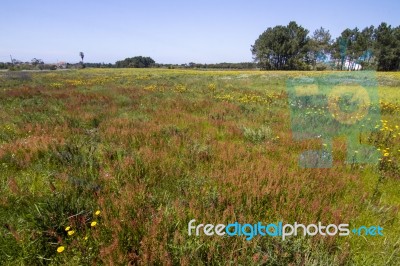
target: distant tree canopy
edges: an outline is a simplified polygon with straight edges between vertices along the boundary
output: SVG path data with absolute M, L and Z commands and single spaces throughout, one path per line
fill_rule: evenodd
M 136 56 L 137 57 L 127 58 L 121 61 L 117 61 L 116 63 L 116 67 L 121 68 L 147 68 L 155 65 L 155 61 L 150 57 Z
M 337 60 L 337 69 L 343 70 L 346 61 L 351 64 L 347 67 L 351 70 L 355 68 L 355 64 L 359 64 L 363 66 L 363 68 L 374 68 L 375 60 L 374 54 L 376 54 L 376 48 L 374 42 L 374 27 L 367 27 L 361 31 L 357 28 L 351 29 L 345 29 L 337 39 L 332 43 L 331 48 L 331 54 L 333 59 Z
M 34 57 L 31 61 L 31 62 L 33 66 L 42 65 L 44 64 L 43 60 L 35 58 Z
M 307 51 L 307 62 L 311 65 L 313 69 L 318 69 L 322 65 L 317 65 L 327 61 L 330 54 L 331 53 L 330 48 L 332 42 L 332 38 L 329 30 L 325 30 L 322 26 L 321 28 L 314 31 L 311 37 L 308 42 Z
M 185 68 L 208 69 L 252 69 L 259 68 L 265 70 L 357 70 L 400 71 L 400 26 L 394 27 L 383 22 L 378 27 L 370 26 L 361 30 L 357 27 L 353 29 L 347 28 L 337 38 L 333 38 L 328 30 L 321 27 L 310 34 L 309 30 L 302 27 L 292 20 L 287 26 L 278 25 L 263 32 L 251 47 L 254 62 L 204 64 L 191 62 L 186 64 L 175 64 L 157 63 L 150 57 L 137 56 L 118 61 L 114 64 L 96 63 L 83 63 L 84 52 L 78 53 L 82 61 L 78 64 L 46 64 L 40 59 L 34 58 L 29 62 L 22 62 L 11 57 L 11 62 L 0 63 L 0 69 L 24 70 L 35 69 L 78 68 L 90 67 L 101 68 L 147 68 L 151 67 L 162 68 Z
M 307 46 L 309 39 L 307 36 L 309 31 L 300 26 L 297 25 L 297 23 L 292 21 L 286 26 L 277 26 L 273 28 L 268 28 L 265 32 L 261 34 L 252 47 L 252 53 L 257 61 L 258 61 L 261 68 L 272 70 L 285 70 L 304 69 L 306 68 L 305 59 L 307 51 Z
M 375 37 L 376 41 L 375 48 L 377 55 L 378 60 L 377 65 L 377 70 L 383 71 L 398 70 L 400 69 L 400 26 L 393 28 L 385 23 L 381 23 L 381 24 L 375 31 Z
M 205 64 L 190 62 L 190 63 L 182 65 L 181 67 L 186 68 L 194 68 L 203 69 L 201 68 L 208 69 L 255 69 L 257 68 L 257 64 L 253 62 L 230 63 L 225 62 L 221 63 L 209 64 Z
M 274 70 L 323 70 L 328 66 L 332 69 L 346 70 L 367 69 L 375 69 L 379 71 L 393 71 L 400 70 L 400 26 L 393 28 L 385 23 L 381 23 L 376 29 L 374 26 L 367 27 L 360 31 L 358 28 L 350 29 L 345 29 L 340 36 L 333 40 L 328 30 L 323 28 L 317 29 L 310 37 L 307 30 L 292 21 L 286 26 L 277 26 L 273 28 L 269 28 L 258 37 L 251 49 L 254 59 L 258 64 L 261 69 Z

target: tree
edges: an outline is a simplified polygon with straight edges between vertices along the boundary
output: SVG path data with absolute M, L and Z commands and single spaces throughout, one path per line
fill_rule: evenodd
M 343 69 L 347 63 L 348 70 L 353 70 L 363 54 L 365 52 L 359 44 L 360 36 L 360 32 L 357 27 L 353 29 L 346 28 L 341 34 L 332 45 L 332 57 L 338 61 L 337 65 L 340 70 L 344 70 Z
M 358 37 L 357 42 L 357 49 L 363 52 L 359 59 L 359 63 L 362 65 L 363 69 L 374 69 L 375 67 L 375 63 L 374 61 L 376 52 L 375 48 L 376 38 L 375 40 L 374 30 L 374 26 L 371 25 L 370 27 L 367 27 L 362 30 Z
M 331 33 L 330 35 L 329 30 L 326 30 L 322 27 L 318 28 L 320 29 L 315 30 L 309 41 L 307 49 L 308 49 L 308 60 L 311 65 L 312 65 L 313 69 L 317 69 L 316 68 L 317 63 L 320 63 L 326 61 L 330 53 L 332 41 Z
M 376 42 L 377 58 L 377 67 L 378 71 L 391 71 L 400 69 L 400 26 L 396 28 L 391 28 L 391 26 L 385 23 L 381 23 L 375 31 Z
M 44 64 L 43 60 L 35 58 L 34 57 L 31 61 L 32 65 L 35 66 Z
M 19 59 L 12 58 L 11 64 L 14 65 L 18 65 L 22 64 L 22 61 L 18 60 Z
M 116 62 L 116 67 L 123 68 L 146 68 L 154 66 L 155 62 L 151 57 L 136 56 L 136 57 L 129 58 L 119 61 Z
M 286 26 L 277 26 L 273 28 L 269 28 L 263 32 L 255 42 L 251 50 L 255 60 L 259 64 L 262 69 L 290 70 L 299 69 L 305 69 L 308 67 L 305 63 L 307 49 L 306 48 L 309 38 L 307 37 L 308 31 L 302 27 L 297 25 L 297 23 L 292 21 Z
M 81 60 L 83 64 L 84 57 L 84 53 L 82 52 L 80 52 L 79 55 L 81 59 Z

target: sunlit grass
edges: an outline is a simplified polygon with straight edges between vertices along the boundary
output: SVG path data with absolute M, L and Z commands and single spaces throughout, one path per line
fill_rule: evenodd
M 71 264 L 82 265 L 105 264 L 238 264 L 247 265 L 267 263 L 273 265 L 303 264 L 356 265 L 393 264 L 399 260 L 400 148 L 400 73 L 378 73 L 382 120 L 375 134 L 364 133 L 362 140 L 374 143 L 383 155 L 378 165 L 348 165 L 344 163 L 346 152 L 345 135 L 333 142 L 334 163 L 332 169 L 302 169 L 298 167 L 299 155 L 303 150 L 324 148 L 322 140 L 295 141 L 292 136 L 286 86 L 287 78 L 331 74 L 335 72 L 216 71 L 149 69 L 87 69 L 70 71 L 25 74 L 13 73 L 12 77 L 0 74 L 0 179 L 0 221 L 3 226 L 0 230 L 0 260 L 6 264 Z M 187 222 L 192 219 L 207 223 L 275 221 L 310 223 L 349 223 L 353 225 L 380 225 L 384 227 L 385 237 L 317 237 L 313 238 L 293 237 L 284 242 L 273 238 L 257 238 L 247 241 L 240 237 L 195 237 L 187 235 Z

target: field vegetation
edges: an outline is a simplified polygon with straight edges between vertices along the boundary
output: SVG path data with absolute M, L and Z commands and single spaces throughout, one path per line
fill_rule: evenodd
M 319 149 L 324 144 L 318 139 L 307 141 L 293 141 L 285 80 L 291 77 L 324 75 L 330 72 L 218 71 L 143 69 L 89 69 L 38 73 L 16 72 L 0 72 L 0 261 L 7 265 L 164 265 L 260 265 L 395 265 L 400 259 L 400 73 L 378 73 L 379 90 L 382 119 L 377 131 L 364 136 L 382 152 L 382 158 L 377 165 L 354 165 L 346 163 L 346 136 L 335 139 L 333 147 L 334 165 L 328 169 L 303 169 L 298 166 L 299 153 L 307 149 Z M 284 221 L 288 223 L 349 223 L 353 226 L 379 225 L 384 228 L 384 237 L 366 237 L 351 235 L 347 237 L 291 237 L 284 241 L 278 238 L 258 237 L 246 242 L 245 237 L 188 236 L 187 225 L 191 218 L 203 223 L 228 223 L 237 221 L 243 223 Z

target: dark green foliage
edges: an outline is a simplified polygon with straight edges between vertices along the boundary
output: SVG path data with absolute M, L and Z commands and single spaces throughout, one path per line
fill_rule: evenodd
M 173 69 L 178 68 L 231 69 L 254 69 L 258 67 L 267 70 L 323 70 L 327 69 L 350 70 L 364 70 L 395 71 L 400 70 L 400 26 L 394 27 L 383 22 L 376 28 L 372 25 L 361 30 L 357 27 L 353 29 L 348 28 L 343 31 L 340 36 L 333 40 L 329 31 L 321 27 L 309 35 L 309 30 L 302 27 L 292 20 L 287 26 L 278 25 L 263 32 L 251 47 L 255 62 L 202 64 L 191 62 L 184 64 L 168 64 L 156 63 L 151 57 L 137 56 L 118 61 L 114 64 L 96 63 L 83 63 L 84 52 L 78 53 L 81 60 L 78 64 L 66 64 L 60 68 L 110 68 L 114 67 L 121 68 L 147 68 L 152 67 Z M 56 70 L 58 66 L 51 64 L 46 64 L 40 59 L 34 58 L 29 62 L 25 62 L 15 59 L 10 63 L 0 63 L 0 69 L 8 69 L 13 71 L 24 70 Z
M 252 47 L 252 52 L 255 58 L 263 69 L 278 70 L 284 70 L 307 69 L 307 66 L 304 59 L 307 51 L 306 48 L 309 41 L 307 35 L 309 31 L 300 26 L 295 22 L 291 21 L 287 26 L 277 26 L 273 28 L 268 28 L 265 32 L 261 34 Z
M 322 27 L 314 32 L 310 38 L 307 35 L 309 31 L 298 25 L 294 22 L 290 22 L 288 26 L 277 26 L 273 28 L 269 28 L 257 39 L 252 47 L 252 52 L 255 60 L 262 69 L 273 70 L 305 70 L 309 69 L 318 70 L 323 70 L 328 67 L 327 60 L 330 56 L 331 62 L 331 67 L 340 70 L 358 70 L 360 64 L 363 70 L 376 69 L 379 71 L 395 71 L 400 69 L 400 27 L 393 28 L 385 23 L 382 23 L 377 29 L 373 26 L 367 27 L 360 31 L 357 27 L 353 29 L 346 28 L 336 40 L 332 42 L 330 33 Z
M 137 57 L 127 58 L 121 61 L 117 61 L 116 63 L 116 67 L 121 68 L 147 68 L 152 66 L 156 63 L 155 62 L 151 57 L 135 56 Z
M 381 25 L 377 28 L 375 32 L 376 38 L 376 47 L 378 51 L 378 70 L 382 71 L 399 70 L 400 68 L 400 27 L 393 28 L 385 23 L 381 23 Z
M 331 35 L 328 30 L 322 28 L 315 30 L 308 43 L 307 51 L 308 50 L 307 56 L 308 62 L 314 70 L 322 70 L 326 69 L 326 66 L 321 64 L 327 60 L 330 53 L 330 49 L 332 41 Z

